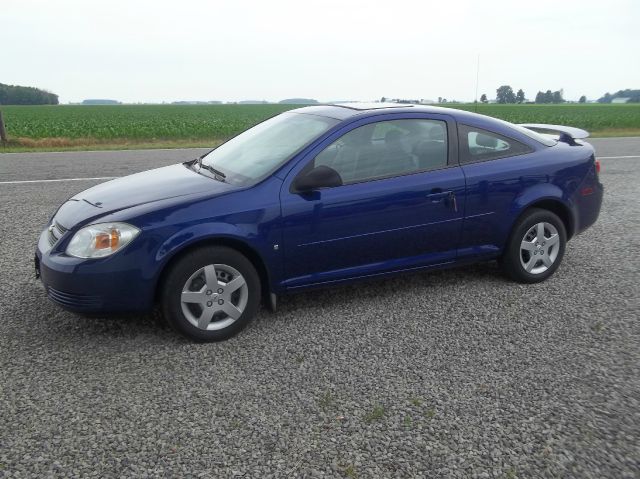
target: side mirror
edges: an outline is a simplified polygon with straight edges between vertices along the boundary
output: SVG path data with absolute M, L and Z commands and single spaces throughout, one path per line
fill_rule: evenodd
M 314 168 L 305 175 L 299 176 L 295 179 L 292 185 L 295 192 L 303 193 L 308 192 L 322 188 L 340 186 L 344 183 L 336 170 L 325 165 L 321 165 Z

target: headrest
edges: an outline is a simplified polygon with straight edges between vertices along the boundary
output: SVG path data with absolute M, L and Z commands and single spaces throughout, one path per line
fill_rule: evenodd
M 435 126 L 430 129 L 429 134 L 429 138 L 432 140 L 436 140 L 441 141 L 445 140 L 445 137 L 444 128 L 440 126 Z
M 392 143 L 400 141 L 402 137 L 402 133 L 398 130 L 389 130 L 385 135 L 385 143 Z
M 495 148 L 497 145 L 497 138 L 480 133 L 477 133 L 475 141 L 478 146 L 479 146 L 490 148 Z

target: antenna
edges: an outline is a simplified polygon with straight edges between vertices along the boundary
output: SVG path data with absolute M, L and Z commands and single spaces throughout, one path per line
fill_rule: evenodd
M 475 100 L 475 111 L 477 114 L 478 102 L 478 94 L 479 76 L 480 56 L 478 52 L 477 59 L 477 64 L 476 79 Z

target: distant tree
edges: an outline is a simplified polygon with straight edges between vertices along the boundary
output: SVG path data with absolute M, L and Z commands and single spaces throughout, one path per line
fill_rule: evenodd
M 36 88 L 2 84 L 0 82 L 0 104 L 9 105 L 23 105 L 58 104 L 58 96 L 52 93 Z
M 629 103 L 636 103 L 640 102 L 640 90 L 624 89 L 626 90 L 620 90 L 613 94 L 607 93 L 597 101 L 600 103 L 610 103 L 614 98 L 618 98 L 620 97 L 625 98 L 629 98 Z
M 553 103 L 553 94 L 551 90 L 547 90 L 544 94 L 544 103 Z
M 640 90 L 636 89 L 636 90 L 627 89 L 625 90 L 621 90 L 619 91 L 614 95 L 619 96 L 626 97 L 630 98 L 629 102 L 633 103 L 637 103 L 640 102 Z
M 446 98 L 442 98 L 442 103 L 447 103 L 447 99 Z
M 598 99 L 598 103 L 610 103 L 613 97 L 609 92 L 608 92 L 604 94 L 604 96 Z
M 552 102 L 555 103 L 563 103 L 564 101 L 562 93 L 562 90 L 558 91 L 553 92 L 552 98 L 553 98 Z
M 120 104 L 120 102 L 116 100 L 108 99 L 86 99 L 82 101 L 83 106 L 84 105 L 116 105 Z M 183 104 L 196 103 L 194 102 L 173 102 L 176 103 L 185 103 Z
M 480 98 L 480 101 L 483 103 L 487 103 L 488 101 L 486 94 L 482 94 Z
M 538 104 L 545 103 L 545 96 L 543 92 L 542 91 L 538 91 L 535 98 L 535 103 L 540 103 Z
M 384 103 L 385 101 L 386 103 L 386 97 L 383 96 L 383 98 L 382 96 L 380 102 Z
M 442 97 L 438 97 L 438 103 L 442 103 Z
M 516 102 L 519 103 L 523 103 L 525 100 L 525 95 L 523 90 L 521 89 L 519 89 L 516 95 Z
M 511 86 L 503 85 L 496 90 L 497 92 L 496 98 L 498 103 L 504 104 L 509 103 L 516 103 L 516 97 Z
M 585 97 L 587 96 L 583 95 L 579 98 L 579 103 L 586 103 L 587 98 Z
M 288 98 L 290 99 L 285 99 L 278 102 L 280 104 L 316 104 L 319 102 L 318 101 L 314 99 L 302 98 Z

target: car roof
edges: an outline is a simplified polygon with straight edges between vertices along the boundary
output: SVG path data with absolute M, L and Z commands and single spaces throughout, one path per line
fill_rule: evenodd
M 490 117 L 452 108 L 423 105 L 394 103 L 370 102 L 354 102 L 352 103 L 341 103 L 309 106 L 291 110 L 291 112 L 312 114 L 329 117 L 341 120 L 356 116 L 365 117 L 370 115 L 391 112 L 412 112 L 421 113 L 444 114 L 453 116 L 460 120 L 467 118 L 484 119 L 490 119 Z
M 536 138 L 537 134 L 530 132 L 523 133 L 521 128 L 509 122 L 484 115 L 454 108 L 425 105 L 377 102 L 369 103 L 352 102 L 354 103 L 344 103 L 309 106 L 293 110 L 291 112 L 311 114 L 328 117 L 343 121 L 349 119 L 361 118 L 388 113 L 422 113 L 448 115 L 454 118 L 457 122 L 486 129 L 522 140 L 527 141 L 535 140 L 539 143 L 547 144 Z

